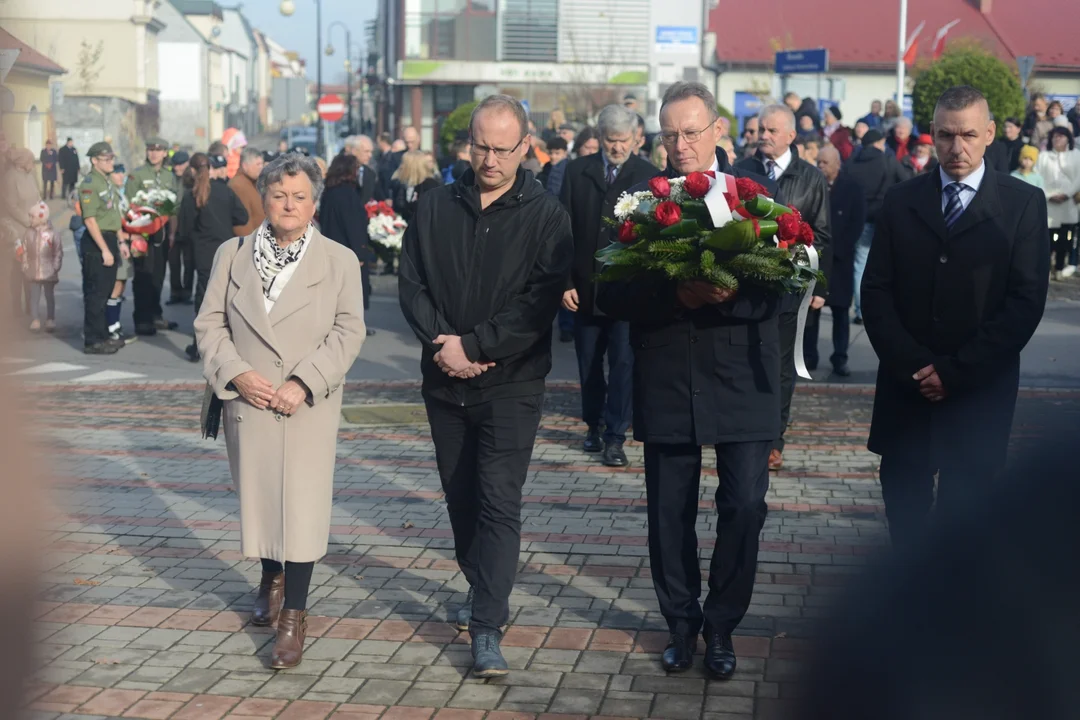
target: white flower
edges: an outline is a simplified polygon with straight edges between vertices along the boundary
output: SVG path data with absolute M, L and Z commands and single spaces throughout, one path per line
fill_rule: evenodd
M 623 193 L 615 205 L 614 210 L 615 217 L 621 221 L 627 219 L 638 207 L 640 200 L 637 196 L 643 193 L 637 193 L 633 194 L 627 193 Z

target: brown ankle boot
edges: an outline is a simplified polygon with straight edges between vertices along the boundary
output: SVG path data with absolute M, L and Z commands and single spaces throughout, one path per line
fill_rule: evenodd
M 307 610 L 282 609 L 278 619 L 276 641 L 272 652 L 271 663 L 271 669 L 285 669 L 297 667 L 302 661 L 304 643 L 306 636 L 306 624 Z
M 257 597 L 254 606 L 251 619 L 252 625 L 263 627 L 272 625 L 276 622 L 283 603 L 284 587 L 284 576 L 283 572 L 273 573 L 263 572 Z

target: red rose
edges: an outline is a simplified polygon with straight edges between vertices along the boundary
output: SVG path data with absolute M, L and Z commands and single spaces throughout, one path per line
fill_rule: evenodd
M 681 221 L 681 208 L 674 202 L 666 201 L 658 204 L 655 210 L 655 215 L 659 224 L 666 227 L 671 226 Z
M 740 206 L 741 202 L 738 198 L 730 194 L 725 192 L 723 195 L 727 202 L 729 209 L 733 212 Z
M 366 213 L 369 219 L 370 220 L 378 214 L 379 203 L 375 201 L 369 201 L 365 206 Z
M 736 185 L 739 197 L 743 201 L 751 200 L 760 195 L 768 195 L 766 188 L 749 178 L 736 178 Z
M 780 241 L 777 243 L 777 247 L 781 249 L 787 249 L 789 246 L 789 242 L 785 241 Z
M 801 227 L 799 218 L 793 213 L 785 213 L 777 217 L 776 221 L 778 225 L 778 236 L 782 241 L 797 240 L 799 236 Z
M 800 224 L 803 220 L 801 213 L 797 208 L 791 206 L 787 206 L 791 213 L 796 219 Z
M 656 198 L 669 198 L 671 190 L 669 180 L 663 176 L 656 176 L 649 180 L 648 184 L 651 192 Z
M 379 212 L 384 215 L 388 215 L 390 216 L 394 215 L 394 211 L 390 204 L 384 201 L 381 201 L 378 206 Z
M 814 239 L 814 234 L 812 228 L 807 222 L 804 221 L 800 223 L 799 236 L 798 240 L 803 244 L 809 246 L 813 245 Z
M 620 227 L 618 231 L 618 241 L 625 244 L 630 244 L 637 238 L 637 234 L 633 222 L 627 219 Z
M 683 187 L 686 192 L 691 198 L 698 199 L 703 198 L 708 192 L 711 187 L 711 183 L 708 177 L 704 173 L 698 172 L 693 172 L 686 176 Z

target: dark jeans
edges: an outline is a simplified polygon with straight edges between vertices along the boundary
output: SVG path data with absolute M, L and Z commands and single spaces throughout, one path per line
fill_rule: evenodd
M 882 455 L 879 474 L 892 543 L 896 549 L 907 549 L 916 544 L 922 536 L 930 519 L 931 508 L 934 504 L 934 474 L 938 472 L 936 515 L 956 514 L 960 518 L 971 514 L 973 504 L 990 495 L 998 486 L 999 468 L 988 464 L 975 457 L 955 457 L 942 462 L 938 468 L 924 455 L 918 459 L 908 456 Z
M 575 324 L 575 313 L 565 308 L 560 306 L 557 318 L 560 332 L 573 332 Z
M 81 244 L 84 315 L 84 345 L 89 346 L 103 342 L 110 337 L 107 326 L 106 305 L 112 293 L 117 271 L 117 264 L 120 259 L 116 232 L 106 231 L 101 234 L 114 258 L 112 267 L 105 267 L 101 251 L 88 233 Z
M 578 312 L 574 318 L 575 348 L 579 366 L 582 403 L 582 419 L 591 428 L 598 428 L 602 418 L 605 426 L 604 439 L 607 443 L 624 443 L 632 418 L 632 388 L 633 356 L 629 338 L 629 323 L 602 316 L 594 316 Z M 604 366 L 605 353 L 608 359 L 608 377 L 605 381 Z
M 43 178 L 43 187 L 44 191 L 43 196 L 48 199 L 53 199 L 55 195 L 55 188 L 56 180 L 55 178 L 51 179 Z
M 167 227 L 148 237 L 148 251 L 146 255 L 132 260 L 133 272 L 132 287 L 134 300 L 133 317 L 136 327 L 149 326 L 162 317 L 161 296 L 168 260 Z
M 515 580 L 520 550 L 521 498 L 542 410 L 543 394 L 523 397 L 498 399 L 467 407 L 429 398 L 425 400 L 441 480 L 453 532 L 457 561 L 475 594 L 470 632 L 496 631 L 509 620 L 509 598 Z
M 833 353 L 830 359 L 831 364 L 834 368 L 846 366 L 848 362 L 848 352 L 850 341 L 850 320 L 848 307 L 830 306 L 832 321 L 832 331 Z
M 370 272 L 371 270 L 370 263 L 365 262 L 361 267 L 362 290 L 363 296 L 363 306 L 366 312 L 370 307 L 370 299 L 372 292 L 372 287 L 370 277 Z
M 780 359 L 781 385 L 781 434 L 773 444 L 773 448 L 783 451 L 785 443 L 784 437 L 790 418 L 791 403 L 795 385 L 795 364 L 794 355 L 795 339 L 797 332 L 797 304 L 794 310 L 781 312 L 778 317 L 780 347 L 781 355 Z
M 686 636 L 696 636 L 704 623 L 706 631 L 730 633 L 738 626 L 750 605 L 756 573 L 759 535 L 767 514 L 765 498 L 769 483 L 768 460 L 771 445 L 769 441 L 719 444 L 715 446 L 719 483 L 715 498 L 717 513 L 717 534 L 710 563 L 709 588 L 703 611 L 699 602 L 701 581 L 696 524 L 698 509 L 702 451 L 699 446 L 645 443 L 644 456 L 651 572 L 660 607 L 671 632 Z
M 195 269 L 194 260 L 194 246 L 190 240 L 178 241 L 169 248 L 168 259 L 171 299 L 176 300 L 185 300 L 191 297 L 193 286 Z

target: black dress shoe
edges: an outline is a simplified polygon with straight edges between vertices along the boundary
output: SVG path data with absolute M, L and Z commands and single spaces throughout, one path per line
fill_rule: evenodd
M 583 450 L 588 453 L 598 453 L 604 451 L 604 446 L 599 433 L 596 429 L 590 428 L 583 445 Z
M 864 323 L 863 318 L 861 317 L 855 317 L 852 322 L 856 325 L 863 325 Z
M 200 354 L 196 345 L 192 344 L 185 348 L 185 353 L 189 362 L 199 362 L 201 358 Z
M 672 633 L 670 637 L 662 657 L 662 665 L 665 671 L 674 673 L 686 671 L 692 667 L 693 656 L 696 651 L 697 643 L 696 637 L 688 637 Z
M 602 458 L 603 465 L 610 467 L 626 467 L 628 464 L 628 460 L 623 448 L 622 443 L 612 442 L 605 447 Z
M 178 323 L 174 321 L 168 321 L 163 318 L 159 318 L 154 321 L 154 327 L 158 330 L 173 330 L 178 327 Z
M 368 337 L 373 336 L 377 333 L 374 329 L 367 328 L 366 330 L 366 334 Z
M 708 640 L 704 663 L 707 671 L 714 679 L 727 680 L 731 678 L 736 668 L 736 659 L 731 636 L 727 634 L 713 633 Z
M 140 336 L 153 336 L 157 334 L 157 328 L 152 324 L 147 325 L 135 325 L 135 333 Z
M 849 377 L 851 374 L 851 372 L 847 365 L 833 366 L 833 374 L 840 377 Z

